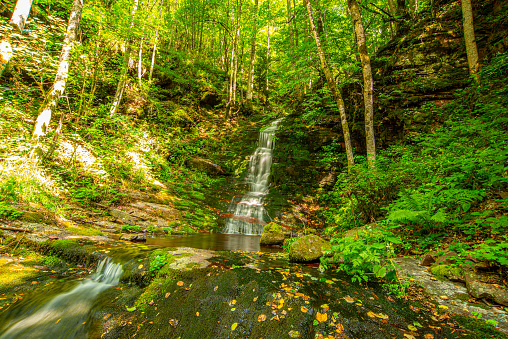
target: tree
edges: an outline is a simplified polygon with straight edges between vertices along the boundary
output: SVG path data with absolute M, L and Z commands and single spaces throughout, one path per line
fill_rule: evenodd
M 30 153 L 31 158 L 40 158 L 42 155 L 42 139 L 46 134 L 51 118 L 52 112 L 56 109 L 59 99 L 64 93 L 69 71 L 70 57 L 76 41 L 80 22 L 83 5 L 83 0 L 74 0 L 61 52 L 55 80 L 51 89 L 47 95 L 39 111 L 39 114 L 34 127 L 32 138 L 34 145 Z
M 253 31 L 252 35 L 251 44 L 250 57 L 248 73 L 247 93 L 246 95 L 247 105 L 252 108 L 253 90 L 253 84 L 255 60 L 256 48 L 257 23 L 258 15 L 258 0 L 255 0 L 254 10 L 253 8 L 254 16 Z
M 10 23 L 16 32 L 22 33 L 27 19 L 31 10 L 32 0 L 18 0 L 15 7 L 10 20 Z M 9 41 L 9 37 L 8 37 L 0 41 L 0 74 L 2 74 L 5 68 L 12 57 L 13 53 L 12 47 Z
M 473 19 L 472 7 L 471 0 L 462 0 L 463 27 L 464 31 L 464 36 L 466 47 L 470 76 L 474 76 L 477 72 L 479 68 L 478 57 L 478 53 L 475 35 Z
M 351 144 L 349 128 L 346 115 L 344 102 L 341 94 L 337 88 L 327 63 L 326 57 L 314 22 L 310 0 L 305 0 L 307 9 L 310 27 L 317 47 L 321 65 L 327 81 L 330 90 L 335 100 L 340 113 L 341 122 L 345 146 L 348 165 L 349 169 L 354 163 L 353 153 Z
M 360 11 L 358 4 L 356 0 L 349 0 L 347 1 L 356 33 L 358 50 L 361 59 L 364 82 L 364 95 L 365 117 L 366 146 L 367 150 L 367 157 L 371 168 L 375 168 L 375 156 L 376 158 L 375 141 L 373 118 L 374 105 L 373 102 L 373 80 L 371 68 L 370 58 L 367 50 L 366 39 Z

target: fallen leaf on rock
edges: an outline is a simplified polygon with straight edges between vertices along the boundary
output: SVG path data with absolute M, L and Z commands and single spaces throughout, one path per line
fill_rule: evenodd
M 345 330 L 344 329 L 343 325 L 340 323 L 338 323 L 334 326 L 336 326 L 336 330 L 334 330 L 338 333 L 344 333 Z
M 303 306 L 301 306 L 301 312 L 306 313 L 308 312 L 308 308 L 307 308 Z
M 178 320 L 176 319 L 169 319 L 169 323 L 172 327 L 176 327 L 178 324 Z
M 408 325 L 408 329 L 414 332 L 418 331 L 417 330 L 417 328 L 413 325 Z
M 165 298 L 168 298 L 171 293 L 169 292 L 168 291 L 165 295 Z
M 292 338 L 297 338 L 301 337 L 301 335 L 299 331 L 291 330 L 293 331 L 291 331 L 288 333 L 291 339 Z
M 325 322 L 327 319 L 327 315 L 328 314 L 324 313 L 317 312 L 316 316 L 316 320 L 318 320 L 320 322 Z
M 426 339 L 434 339 L 434 335 L 432 334 L 425 334 L 424 337 Z
M 377 317 L 376 316 L 376 314 L 374 312 L 370 311 L 366 314 L 370 317 L 373 318 Z
M 266 320 L 266 318 L 267 318 L 265 314 L 260 314 L 258 317 L 258 322 L 262 322 Z
M 233 300 L 229 303 L 232 305 L 236 304 L 236 300 Z
M 345 297 L 344 296 L 344 300 L 349 303 L 352 303 L 356 301 L 351 297 L 348 295 Z
M 237 323 L 233 323 L 231 327 L 231 331 L 233 331 L 237 328 L 238 324 Z
M 34 285 L 38 283 L 37 281 L 32 281 L 31 284 Z
M 198 312 L 196 312 L 196 316 L 199 316 L 201 314 Z
M 256 302 L 258 299 L 257 295 L 253 300 L 253 302 Z
M 443 295 L 439 297 L 443 300 L 449 300 L 449 297 L 444 295 Z
M 183 286 L 184 284 L 184 282 L 182 281 L 178 281 L 177 284 L 179 286 Z
M 218 287 L 219 286 L 215 286 L 214 289 L 214 291 L 217 291 Z
M 134 306 L 132 307 L 126 307 L 126 309 L 128 312 L 132 312 L 136 310 L 136 307 Z
M 138 269 L 142 269 L 143 268 L 143 264 L 142 264 L 138 266 Z
M 106 314 L 103 318 L 103 320 L 107 320 L 111 315 L 112 314 Z
M 389 317 L 388 315 L 381 313 L 376 314 L 377 317 L 383 319 L 388 319 Z

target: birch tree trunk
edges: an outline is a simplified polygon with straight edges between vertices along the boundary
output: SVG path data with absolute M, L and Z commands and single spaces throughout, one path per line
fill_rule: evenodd
M 253 33 L 251 41 L 250 57 L 248 75 L 247 92 L 246 97 L 248 107 L 252 107 L 253 93 L 253 80 L 255 68 L 255 62 L 256 40 L 257 31 L 258 9 L 258 0 L 255 0 L 254 11 L 254 22 Z
M 466 47 L 469 70 L 471 76 L 475 76 L 479 68 L 477 44 L 476 43 L 474 27 L 472 7 L 471 0 L 462 0 L 463 27 L 464 31 L 464 36 Z
M 69 70 L 69 61 L 77 36 L 83 5 L 83 0 L 74 0 L 61 53 L 54 83 L 39 111 L 40 112 L 36 121 L 32 137 L 34 145 L 30 153 L 30 158 L 39 158 L 42 154 L 42 139 L 46 134 L 51 119 L 52 111 L 54 111 L 62 94 L 64 93 Z
M 344 102 L 340 93 L 337 88 L 327 63 L 324 51 L 314 22 L 310 0 L 305 0 L 309 19 L 309 23 L 315 40 L 321 65 L 327 81 L 330 90 L 335 100 L 340 113 L 341 122 L 345 145 L 348 165 L 348 169 L 350 169 L 354 163 L 353 153 L 350 138 L 349 128 L 346 115 Z
M 156 28 L 154 44 L 152 54 L 150 67 L 149 76 L 149 82 L 151 82 L 152 78 L 155 61 L 155 57 L 156 53 L 158 36 L 159 28 L 162 15 L 162 13 L 164 1 L 162 0 L 161 2 L 161 6 L 160 6 L 158 19 Z
M 270 19 L 268 20 L 267 31 L 267 44 L 266 63 L 266 85 L 265 90 L 266 102 L 268 102 L 269 92 L 269 71 L 270 51 Z M 270 11 L 270 0 L 268 0 L 268 14 Z
M 376 152 L 375 149 L 375 140 L 373 120 L 373 113 L 374 109 L 373 98 L 373 79 L 370 60 L 366 44 L 366 39 L 360 11 L 358 4 L 356 0 L 349 0 L 347 1 L 355 29 L 359 54 L 361 59 L 364 82 L 364 95 L 365 117 L 365 126 L 366 140 L 367 156 L 370 168 L 375 168 L 375 163 Z
M 32 0 L 18 0 L 16 4 L 12 15 L 10 20 L 10 24 L 14 27 L 15 31 L 19 32 L 21 34 L 24 28 L 24 26 L 31 10 Z M 13 50 L 8 37 L 0 41 L 0 75 L 2 74 L 5 68 L 12 57 L 13 54 Z

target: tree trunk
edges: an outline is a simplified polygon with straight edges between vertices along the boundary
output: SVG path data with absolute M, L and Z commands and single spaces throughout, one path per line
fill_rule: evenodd
M 18 0 L 17 2 L 10 20 L 10 24 L 14 27 L 15 31 L 22 33 L 24 26 L 31 10 L 32 0 Z M 0 41 L 0 75 L 2 74 L 5 68 L 12 57 L 13 53 L 13 50 L 8 37 Z
M 254 13 L 254 24 L 252 37 L 251 42 L 250 58 L 248 74 L 247 92 L 246 97 L 248 107 L 252 107 L 253 93 L 253 82 L 255 67 L 255 63 L 256 41 L 257 30 L 258 10 L 258 0 L 255 0 Z
M 152 78 L 155 61 L 155 57 L 157 46 L 157 44 L 159 29 L 162 13 L 164 1 L 162 0 L 161 0 L 161 4 L 159 12 L 159 15 L 156 28 L 155 37 L 152 55 L 151 60 L 149 76 L 149 82 L 151 82 Z
M 110 115 L 112 116 L 116 114 L 119 106 L 121 102 L 126 82 L 127 82 L 128 71 L 128 67 L 130 58 L 131 50 L 131 39 L 130 34 L 132 29 L 134 25 L 134 18 L 138 5 L 138 0 L 134 0 L 134 4 L 133 9 L 131 15 L 131 21 L 129 29 L 128 36 L 126 40 L 126 45 L 120 78 L 117 87 L 113 104 L 110 108 Z
M 266 83 L 265 92 L 266 102 L 268 102 L 269 92 L 269 71 L 270 51 L 270 19 L 268 20 L 267 31 L 267 44 L 266 65 Z M 268 13 L 270 13 L 270 0 L 268 0 Z
M 355 29 L 359 54 L 361 59 L 364 82 L 364 95 L 365 117 L 366 146 L 367 150 L 367 156 L 370 168 L 375 168 L 375 163 L 376 152 L 375 149 L 375 140 L 373 120 L 373 113 L 374 109 L 373 98 L 373 80 L 370 59 L 366 44 L 366 39 L 360 11 L 358 4 L 356 0 L 349 0 L 347 1 Z
M 340 93 L 336 86 L 336 85 L 326 61 L 326 57 L 321 44 L 313 18 L 311 5 L 309 0 L 305 0 L 309 19 L 309 23 L 315 40 L 322 68 L 324 73 L 330 90 L 335 100 L 340 113 L 340 115 L 346 151 L 348 166 L 349 170 L 354 163 L 352 147 L 351 145 L 349 128 L 346 115 L 344 102 Z
M 40 112 L 36 121 L 32 137 L 35 144 L 30 153 L 31 158 L 39 158 L 42 154 L 42 139 L 46 134 L 51 118 L 52 113 L 56 108 L 60 97 L 64 93 L 69 70 L 69 60 L 76 40 L 80 22 L 83 5 L 82 0 L 74 0 L 65 36 L 54 83 L 39 111 Z
M 388 0 L 388 2 L 390 10 L 390 14 L 394 17 L 397 15 L 397 8 L 394 2 L 394 0 Z M 392 37 L 395 35 L 397 35 L 398 26 L 396 21 L 390 21 L 390 23 L 392 31 Z
M 476 43 L 474 27 L 471 0 L 462 0 L 463 25 L 464 31 L 464 37 L 466 46 L 467 56 L 470 74 L 471 76 L 475 76 L 479 68 L 477 44 Z

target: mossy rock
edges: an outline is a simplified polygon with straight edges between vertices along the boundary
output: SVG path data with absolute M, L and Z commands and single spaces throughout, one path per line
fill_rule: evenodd
M 289 260 L 293 262 L 310 262 L 318 260 L 323 254 L 323 250 L 327 250 L 331 249 L 330 243 L 315 235 L 307 235 L 300 238 L 291 244 L 289 251 Z
M 464 281 L 462 269 L 461 268 L 454 265 L 436 265 L 430 268 L 431 273 L 438 277 L 444 278 L 448 279 L 452 281 Z
M 273 222 L 268 224 L 264 227 L 260 242 L 261 245 L 269 246 L 278 245 L 282 245 L 284 241 L 285 237 L 283 228 L 279 225 Z

